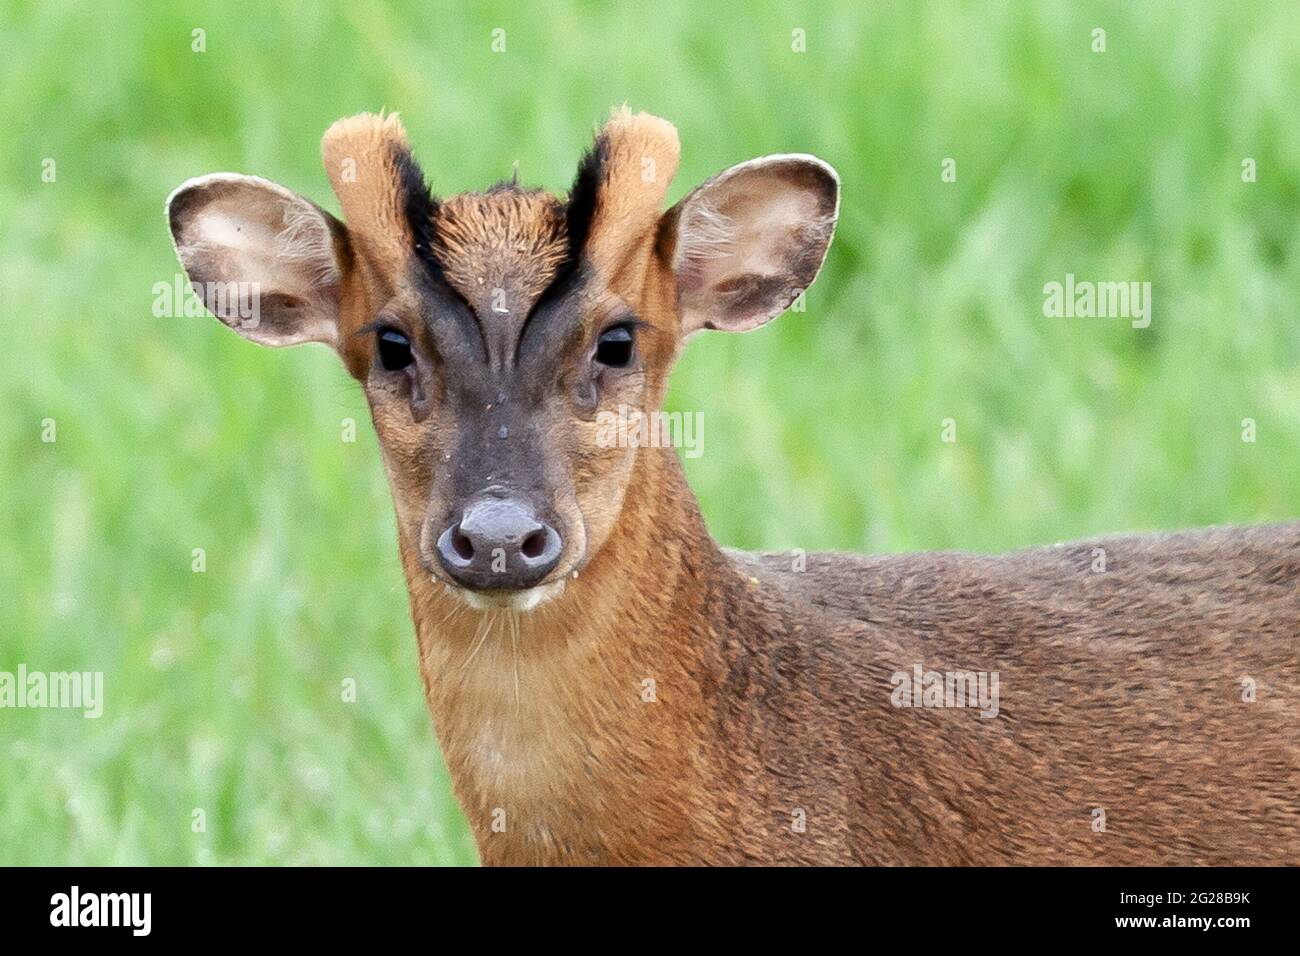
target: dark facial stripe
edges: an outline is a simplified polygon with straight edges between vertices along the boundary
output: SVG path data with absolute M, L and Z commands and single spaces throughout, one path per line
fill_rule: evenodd
M 565 260 L 559 264 L 546 289 L 534 304 L 523 324 L 525 328 L 534 314 L 557 299 L 567 296 L 579 282 L 579 265 L 598 203 L 608 161 L 609 145 L 605 136 L 598 136 L 582 157 L 564 209 L 567 242 Z M 464 300 L 449 283 L 435 251 L 440 203 L 431 193 L 419 164 L 407 149 L 395 146 L 392 155 L 401 206 L 413 238 L 413 249 L 416 258 L 434 284 L 458 300 Z M 511 180 L 496 184 L 489 192 L 518 190 L 517 181 Z M 516 358 L 523 339 L 522 328 L 516 342 Z M 473 309 L 467 306 L 470 316 L 478 318 Z
M 442 280 L 442 268 L 433 251 L 436 234 L 435 220 L 439 205 L 438 201 L 432 194 L 424 178 L 421 168 L 408 150 L 394 146 L 393 158 L 403 210 L 413 237 L 414 252 L 435 279 Z
M 447 304 L 454 306 L 448 311 L 464 320 L 461 324 L 475 330 L 480 346 L 486 356 L 486 345 L 478 328 L 473 309 L 447 280 L 443 268 L 434 251 L 437 232 L 436 219 L 440 206 L 439 200 L 431 193 L 420 166 L 408 150 L 395 146 L 393 156 L 403 211 L 411 231 L 415 256 L 433 285 L 433 294 L 444 298 Z
M 608 140 L 600 135 L 582 158 L 570 192 L 566 208 L 566 225 L 568 238 L 569 260 L 568 267 L 559 271 L 561 275 L 575 268 L 585 245 L 597 203 L 608 157 Z
M 578 268 L 596 208 L 608 158 L 608 139 L 603 135 L 597 137 L 581 159 L 565 208 L 567 243 L 567 257 L 557 268 L 548 286 L 539 297 L 526 317 L 517 340 L 515 357 L 518 361 L 526 333 L 534 316 L 547 310 L 554 302 L 570 293 L 581 281 Z

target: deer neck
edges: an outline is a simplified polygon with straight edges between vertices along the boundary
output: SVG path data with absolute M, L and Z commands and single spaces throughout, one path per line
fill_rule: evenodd
M 708 534 L 674 451 L 641 448 L 622 515 L 606 544 L 559 596 L 531 611 L 474 610 L 422 570 L 411 542 L 402 542 L 426 696 L 457 795 L 474 830 L 483 859 L 502 862 L 631 861 L 632 848 L 671 842 L 692 819 L 682 806 L 705 791 L 709 688 L 716 678 L 722 616 L 737 610 L 720 605 L 714 585 L 727 561 Z M 638 829 L 637 835 L 617 833 L 625 821 Z M 647 811 L 647 793 L 663 796 Z

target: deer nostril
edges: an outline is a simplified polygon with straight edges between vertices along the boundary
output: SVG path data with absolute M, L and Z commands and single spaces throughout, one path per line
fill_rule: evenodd
M 540 557 L 545 551 L 548 535 L 545 527 L 538 529 L 532 533 L 522 542 L 521 553 L 526 557 L 533 559 Z
M 475 549 L 472 542 L 463 532 L 458 526 L 452 530 L 451 543 L 454 550 L 459 557 L 467 561 L 473 558 Z
M 555 568 L 563 550 L 562 539 L 554 527 L 537 517 L 535 509 L 526 502 L 489 496 L 467 506 L 459 521 L 445 526 L 436 543 L 436 552 L 427 556 L 426 563 L 437 561 L 445 573 L 457 584 L 477 590 L 521 589 L 534 586 Z

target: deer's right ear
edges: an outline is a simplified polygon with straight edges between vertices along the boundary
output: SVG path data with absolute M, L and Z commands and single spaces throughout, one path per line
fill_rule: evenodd
M 337 343 L 340 305 L 341 258 L 348 243 L 346 227 L 329 213 L 283 186 L 256 177 L 222 173 L 193 179 L 180 186 L 167 200 L 167 214 L 175 249 L 195 291 L 215 317 L 246 338 L 264 345 L 283 346 L 308 342 Z

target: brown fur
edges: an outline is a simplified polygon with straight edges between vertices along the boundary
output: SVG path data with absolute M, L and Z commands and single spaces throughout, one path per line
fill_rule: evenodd
M 554 197 L 542 192 L 502 186 L 485 194 L 462 194 L 441 205 L 437 222 L 438 252 L 440 260 L 446 264 L 446 278 L 471 302 L 495 287 L 514 293 L 514 298 L 531 303 L 548 287 L 566 253 L 566 237 L 562 206 Z
M 882 557 L 812 555 L 806 572 L 793 573 L 790 555 L 725 555 L 710 541 L 671 452 L 646 451 L 617 533 L 560 600 L 526 616 L 462 611 L 421 573 L 404 545 L 426 691 L 450 771 L 486 863 L 1260 864 L 1300 862 L 1300 752 L 1295 720 L 1300 681 L 1300 525 L 1107 539 L 995 557 L 947 554 Z M 1001 671 L 1001 714 L 987 721 L 972 710 L 895 709 L 889 675 L 914 666 Z M 1111 567 L 1093 572 L 1093 547 L 1105 547 Z M 1255 704 L 1240 699 L 1246 676 L 1259 685 Z M 654 679 L 657 702 L 642 700 L 646 678 Z M 491 828 L 497 810 L 505 811 L 505 832 Z M 1106 831 L 1093 830 L 1098 807 L 1105 812 Z M 807 816 L 804 833 L 792 827 L 798 809 Z
M 386 309 L 414 315 L 412 242 L 390 156 L 406 139 L 393 117 L 343 120 L 326 135 L 324 155 L 349 224 L 341 281 L 344 362 L 367 387 L 392 487 L 426 697 L 455 787 L 485 863 L 1300 864 L 1300 525 L 1115 538 L 990 557 L 946 553 L 885 557 L 813 554 L 801 571 L 790 556 L 725 553 L 711 540 L 672 450 L 598 448 L 589 411 L 571 412 L 571 383 L 531 383 L 572 531 L 562 593 L 529 613 L 472 609 L 431 571 L 421 535 L 460 421 L 434 397 L 432 411 L 417 420 L 404 396 L 368 378 L 373 341 L 345 334 Z M 630 307 L 643 322 L 644 374 L 619 379 L 602 400 L 656 410 L 684 335 L 673 268 L 675 215 L 659 213 L 678 155 L 676 134 L 663 120 L 619 112 L 603 132 L 608 155 L 587 249 L 596 279 L 584 292 L 578 354 L 609 318 Z M 557 199 L 509 188 L 450 200 L 438 207 L 439 251 L 449 282 L 473 305 L 477 321 L 502 329 L 522 320 L 561 261 L 567 235 Z M 891 674 L 928 669 L 1000 672 L 1000 714 L 983 720 L 975 709 L 900 709 L 891 703 Z M 508 290 L 509 314 L 499 318 L 480 304 L 482 285 Z M 344 157 L 358 159 L 357 183 L 338 179 Z M 1241 698 L 1247 678 L 1258 688 L 1254 703 Z
M 405 131 L 396 114 L 362 114 L 337 121 L 327 131 L 322 140 L 322 159 L 332 186 L 339 199 L 352 241 L 364 261 L 391 263 L 404 261 L 411 247 L 411 237 L 403 213 L 400 186 L 396 171 L 396 156 L 409 149 Z
M 656 226 L 668 188 L 677 170 L 680 156 L 680 145 L 675 128 L 664 120 L 645 114 L 633 114 L 624 108 L 616 111 L 601 132 L 607 155 L 604 181 L 601 188 L 587 252 L 596 270 L 615 286 L 638 290 L 646 285 L 646 270 L 650 263 L 649 249 L 657 238 Z
M 529 614 L 469 610 L 426 574 L 408 534 L 401 541 L 428 700 L 455 786 L 486 863 L 1300 863 L 1300 650 L 1300 526 L 1107 540 L 991 558 L 947 554 L 879 558 L 815 555 L 804 573 L 793 573 L 789 557 L 726 556 L 711 542 L 673 452 L 641 449 L 607 539 L 561 597 Z M 678 347 L 667 250 L 648 241 L 663 191 L 637 185 L 643 154 L 674 169 L 676 140 L 656 121 L 642 131 L 622 115 L 616 122 L 609 188 L 603 190 L 591 240 L 610 291 L 656 325 L 664 371 Z M 890 674 L 926 668 L 1001 671 L 1001 714 L 988 721 L 973 711 L 893 708 Z M 480 238 L 457 241 L 466 254 L 461 283 L 488 267 L 483 229 L 519 234 L 517 196 L 497 195 L 470 200 Z M 536 234 L 552 236 L 557 220 L 545 204 L 534 200 Z M 1108 549 L 1108 571 L 1091 570 L 1093 544 Z M 1242 678 L 1258 682 L 1259 701 L 1241 702 Z M 657 407 L 661 387 L 651 381 L 645 407 Z M 1105 832 L 1094 831 L 1096 809 L 1105 811 Z M 656 701 L 643 700 L 647 678 L 654 681 Z M 804 833 L 792 826 L 798 809 L 807 816 Z

